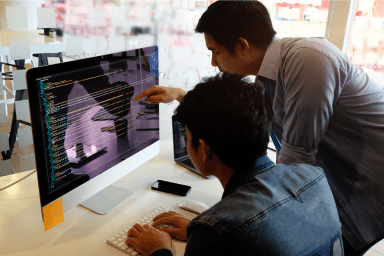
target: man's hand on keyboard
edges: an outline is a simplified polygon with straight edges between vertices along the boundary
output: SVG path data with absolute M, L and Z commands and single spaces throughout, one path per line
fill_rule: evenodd
M 161 214 L 160 214 L 153 218 L 154 223 L 152 223 L 152 227 L 156 227 L 160 225 L 171 225 L 175 227 L 173 228 L 159 228 L 159 230 L 164 231 L 168 233 L 174 238 L 185 241 L 187 240 L 187 227 L 190 220 L 186 218 L 182 215 L 178 213 L 170 211 L 171 212 L 165 212 Z
M 167 233 L 163 231 L 158 230 L 151 226 L 147 224 L 143 226 L 139 224 L 135 224 L 127 233 L 128 239 L 126 240 L 126 244 L 134 246 L 137 251 L 144 256 L 150 256 L 154 252 L 160 249 L 164 249 L 165 248 L 171 250 L 171 236 Z

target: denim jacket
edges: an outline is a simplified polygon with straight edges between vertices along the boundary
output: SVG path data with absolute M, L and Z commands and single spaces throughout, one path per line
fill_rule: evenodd
M 230 179 L 224 191 L 221 201 L 195 218 L 189 223 L 187 231 L 188 238 L 185 256 L 194 255 L 287 255 L 344 255 L 341 232 L 341 226 L 333 196 L 324 173 L 321 168 L 305 164 L 283 165 L 283 164 L 276 165 L 266 156 L 259 158 L 254 168 L 243 172 L 235 172 Z

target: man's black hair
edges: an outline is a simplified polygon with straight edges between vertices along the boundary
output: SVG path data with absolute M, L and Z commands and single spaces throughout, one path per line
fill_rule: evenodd
M 208 7 L 201 17 L 195 29 L 195 32 L 209 34 L 218 44 L 223 46 L 228 50 L 230 54 L 235 55 L 235 47 L 237 40 L 241 37 L 245 39 L 259 49 L 265 50 L 271 42 L 276 33 L 272 25 L 271 19 L 267 9 L 263 4 L 258 1 L 253 0 L 223 1 L 219 0 Z
M 226 166 L 234 171 L 252 168 L 255 164 L 257 159 L 266 154 L 271 128 L 272 113 L 263 94 L 264 89 L 248 81 L 244 80 L 241 76 L 224 73 L 220 73 L 213 77 L 203 79 L 193 90 L 189 91 L 175 111 L 176 120 L 185 123 L 192 136 L 191 145 L 196 151 L 200 143 L 198 139 L 203 139 L 211 150 L 209 158 L 212 160 L 214 155 Z

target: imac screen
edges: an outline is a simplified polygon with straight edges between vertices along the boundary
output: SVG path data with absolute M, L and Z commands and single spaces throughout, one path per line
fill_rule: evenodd
M 132 98 L 154 85 L 159 84 L 158 77 L 158 46 L 144 48 L 90 58 L 83 60 L 66 63 L 64 70 L 59 70 L 62 64 L 58 64 L 55 72 L 35 79 L 35 86 L 39 88 L 38 97 L 38 110 L 39 116 L 33 118 L 40 121 L 39 126 L 42 131 L 43 152 L 37 152 L 43 154 L 47 179 L 46 183 L 48 195 L 62 189 L 69 191 L 102 173 L 159 140 L 159 116 L 158 105 L 149 104 L 142 100 L 132 102 Z M 35 114 L 37 110 L 30 111 Z

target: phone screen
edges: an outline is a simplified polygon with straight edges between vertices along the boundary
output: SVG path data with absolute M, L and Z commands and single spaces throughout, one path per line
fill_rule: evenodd
M 152 189 L 170 193 L 184 196 L 188 194 L 190 192 L 191 188 L 190 186 L 169 182 L 161 180 L 157 180 L 152 186 Z

